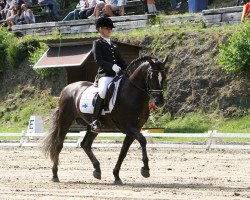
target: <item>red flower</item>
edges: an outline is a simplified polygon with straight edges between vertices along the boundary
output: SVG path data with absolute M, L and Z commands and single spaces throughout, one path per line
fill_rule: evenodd
M 153 110 L 153 111 L 157 109 L 156 105 L 154 103 L 150 102 L 149 106 L 149 110 Z

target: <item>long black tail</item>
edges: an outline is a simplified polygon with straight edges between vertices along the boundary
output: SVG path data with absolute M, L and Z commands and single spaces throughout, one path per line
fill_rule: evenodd
M 64 141 L 60 141 L 60 137 L 58 132 L 59 118 L 59 108 L 56 108 L 55 112 L 53 113 L 52 120 L 52 126 L 50 132 L 42 139 L 41 146 L 43 152 L 46 157 L 50 156 L 50 159 L 54 162 L 58 160 L 58 150 L 62 144 L 63 142 Z

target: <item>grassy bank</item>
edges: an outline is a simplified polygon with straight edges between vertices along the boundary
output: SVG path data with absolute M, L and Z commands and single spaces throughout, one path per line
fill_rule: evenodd
M 167 67 L 175 68 L 183 64 L 180 57 L 188 55 L 186 59 L 192 57 L 194 62 L 197 59 L 200 63 L 206 63 L 205 69 L 208 73 L 212 70 L 222 68 L 216 62 L 214 58 L 218 52 L 218 43 L 225 41 L 228 36 L 239 27 L 239 25 L 219 27 L 205 29 L 201 26 L 191 27 L 187 26 L 184 28 L 179 27 L 175 29 L 168 29 L 166 26 L 157 24 L 156 26 L 149 27 L 146 29 L 141 29 L 129 32 L 129 37 L 127 32 L 119 33 L 121 32 L 114 33 L 113 39 L 126 43 L 139 44 L 146 47 L 145 53 L 150 52 L 153 56 L 157 56 L 161 58 L 166 56 L 170 56 L 170 60 Z M 42 89 L 33 85 L 37 85 L 35 80 L 31 83 L 22 86 L 9 84 L 4 85 L 4 89 L 0 89 L 0 132 L 20 132 L 26 129 L 30 115 L 41 115 L 45 122 L 47 128 L 48 128 L 50 116 L 57 103 L 57 98 L 51 94 L 50 87 Z M 161 121 L 161 126 L 165 127 L 165 132 L 186 132 L 203 133 L 209 130 L 217 130 L 221 132 L 235 132 L 250 133 L 250 115 L 244 116 L 237 116 L 233 119 L 225 119 L 217 109 L 207 112 L 200 111 L 198 107 L 197 111 L 175 117 L 171 116 Z M 20 52 L 24 52 L 23 54 L 33 58 L 34 63 L 43 52 L 39 52 L 29 47 L 37 38 L 19 38 L 18 41 Z M 6 48 L 7 54 L 10 57 L 18 51 L 4 43 L 3 48 Z M 39 38 L 39 41 L 60 37 L 56 34 L 52 36 L 44 38 Z M 9 66 L 14 77 L 21 75 Z M 196 70 L 190 71 L 189 76 L 196 76 Z M 73 36 L 76 37 L 87 37 L 83 35 Z M 30 50 L 22 49 L 28 46 Z M 166 90 L 165 96 L 167 97 L 168 91 Z M 10 60 L 4 61 L 11 64 Z M 3 71 L 7 69 L 0 67 Z M 19 63 L 16 61 L 14 60 L 13 63 Z

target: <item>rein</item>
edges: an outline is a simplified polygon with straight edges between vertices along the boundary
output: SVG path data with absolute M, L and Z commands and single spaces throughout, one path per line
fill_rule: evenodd
M 127 76 L 122 76 L 125 78 L 138 89 L 142 91 L 147 94 L 147 95 L 153 99 L 155 98 L 150 94 L 153 93 L 159 93 L 157 94 L 163 93 L 163 90 L 158 90 L 150 89 L 149 83 L 148 79 L 149 81 L 149 72 L 162 72 L 166 70 L 158 70 L 150 69 L 150 67 L 147 71 L 146 87 L 146 90 L 136 84 L 130 80 L 129 79 Z

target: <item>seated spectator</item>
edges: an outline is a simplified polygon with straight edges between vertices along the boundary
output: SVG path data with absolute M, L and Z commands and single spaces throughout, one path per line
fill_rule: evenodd
M 245 22 L 246 20 L 250 20 L 250 3 L 246 3 L 246 5 L 244 5 L 241 19 L 241 22 Z
M 157 10 L 155 4 L 155 0 L 147 0 L 148 13 L 151 14 L 157 14 L 158 11 Z
M 119 16 L 120 15 L 124 15 L 124 10 L 125 0 L 105 0 L 105 2 L 101 2 L 97 3 L 97 4 L 92 15 L 87 18 L 98 18 L 102 10 L 104 16 L 109 17 L 114 16 L 114 12 L 120 12 Z
M 10 13 L 13 7 L 15 0 L 7 0 L 6 3 L 5 7 L 2 12 L 2 15 L 4 19 L 8 19 L 6 18 L 9 17 L 11 13 Z
M 120 7 L 119 9 L 118 2 L 118 0 L 106 0 L 106 3 L 103 9 L 103 13 L 107 16 L 109 17 L 114 16 L 113 10 L 115 13 L 115 11 L 119 11 Z
M 76 9 L 72 11 L 69 13 L 68 14 L 62 21 L 69 21 L 73 16 L 74 18 L 74 20 L 78 20 L 79 18 L 79 13 L 82 9 L 86 8 L 86 6 L 85 1 L 81 0 L 80 0 L 78 4 L 76 5 Z
M 0 20 L 5 20 L 5 18 L 4 14 L 2 14 L 6 4 L 6 1 L 4 0 L 0 0 Z
M 51 5 L 52 7 L 52 11 L 53 17 L 55 21 L 58 21 L 58 16 L 57 5 L 56 0 L 38 0 L 38 4 L 41 5 Z
M 86 19 L 93 14 L 95 7 L 97 4 L 97 3 L 101 2 L 98 0 L 86 0 L 85 3 L 85 8 L 81 8 L 81 12 L 80 10 L 79 15 L 80 19 Z
M 35 18 L 33 13 L 31 9 L 28 9 L 28 6 L 26 4 L 22 4 L 21 7 L 22 13 L 20 17 L 21 20 L 23 20 L 19 23 L 17 24 L 28 24 L 35 23 Z
M 18 4 L 15 0 L 12 10 L 10 12 L 10 16 L 6 18 L 6 19 L 8 26 L 8 30 L 11 30 L 11 27 L 16 24 L 17 24 L 18 20 L 19 20 L 20 10 L 18 6 Z
M 115 14 L 118 15 L 124 15 L 125 11 L 126 0 L 119 0 L 115 1 L 111 2 L 113 1 L 110 2 L 114 4 L 107 3 L 104 8 L 103 11 L 104 14 L 110 17 L 110 16 L 114 16 Z
M 96 5 L 94 9 L 93 14 L 88 17 L 89 19 L 94 18 L 98 18 L 100 14 L 100 13 L 104 7 L 106 3 L 102 1 L 98 1 L 100 2 L 96 2 Z

